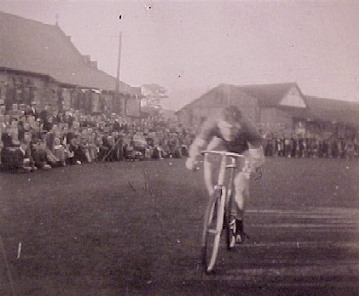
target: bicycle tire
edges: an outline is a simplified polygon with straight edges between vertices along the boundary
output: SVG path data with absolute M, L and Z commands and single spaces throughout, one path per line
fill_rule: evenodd
M 234 192 L 232 187 L 232 190 L 228 193 L 230 196 L 226 205 L 224 226 L 226 233 L 226 242 L 227 250 L 229 251 L 233 249 L 235 245 L 236 235 L 236 224 L 232 225 L 229 224 L 233 221 L 231 221 L 230 212 L 231 207 L 233 206 L 233 202 L 232 200 Z M 230 228 L 233 227 L 235 228 Z
M 211 197 L 205 212 L 203 233 L 202 242 L 202 259 L 204 268 L 206 273 L 212 273 L 217 257 L 220 243 L 220 239 L 223 226 L 224 218 L 225 197 L 222 194 L 223 190 L 217 188 Z

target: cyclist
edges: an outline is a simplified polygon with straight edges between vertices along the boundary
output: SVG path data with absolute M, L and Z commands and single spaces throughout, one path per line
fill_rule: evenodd
M 243 243 L 246 235 L 244 232 L 244 222 L 243 224 L 245 200 L 249 197 L 249 175 L 264 164 L 264 155 L 261 140 L 261 136 L 254 123 L 245 116 L 237 106 L 228 106 L 223 109 L 218 118 L 208 120 L 204 122 L 189 149 L 189 157 L 186 162 L 186 166 L 189 170 L 198 171 L 198 159 L 202 150 L 217 150 L 238 153 L 244 155 L 248 164 L 245 168 L 243 160 L 238 165 L 239 169 L 234 178 L 234 197 L 230 212 L 230 225 L 235 234 L 237 244 Z M 213 172 L 218 166 L 218 158 L 212 156 L 206 155 L 204 161 L 204 180 L 208 192 L 211 196 L 214 191 Z

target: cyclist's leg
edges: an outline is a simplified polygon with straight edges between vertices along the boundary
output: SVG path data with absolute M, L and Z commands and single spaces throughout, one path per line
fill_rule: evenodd
M 241 220 L 244 218 L 245 204 L 249 196 L 249 174 L 247 173 L 240 172 L 238 173 L 237 173 L 234 179 L 234 201 L 235 205 L 232 210 L 232 214 L 234 215 L 236 219 Z
M 214 179 L 217 175 L 218 174 L 214 174 L 215 170 L 219 168 L 220 161 L 220 157 L 218 156 L 210 155 L 206 155 L 204 159 L 204 179 L 205 185 L 210 196 L 211 195 L 212 195 L 214 190 L 214 186 L 215 182 Z M 208 144 L 207 149 L 208 150 L 226 151 L 226 148 L 224 144 L 223 140 L 222 140 L 218 138 L 213 138 L 211 142 Z
M 249 173 L 245 173 L 241 171 L 243 165 L 242 162 L 239 166 L 239 172 L 235 175 L 233 183 L 234 183 L 234 198 L 232 202 L 231 211 L 231 215 L 235 220 L 236 227 L 235 227 L 237 235 L 237 242 L 242 243 L 245 237 L 244 228 L 244 215 L 246 202 L 249 197 Z

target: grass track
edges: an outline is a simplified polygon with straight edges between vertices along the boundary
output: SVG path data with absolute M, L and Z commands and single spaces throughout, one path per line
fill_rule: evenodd
M 225 295 L 237 295 L 238 289 L 247 295 L 264 295 L 288 292 L 309 295 L 324 289 L 331 295 L 357 295 L 359 274 L 358 260 L 359 224 L 359 161 L 316 159 L 291 159 L 275 158 L 267 160 L 262 179 L 251 184 L 251 199 L 248 204 L 247 225 L 251 240 L 243 249 L 231 254 L 222 253 L 218 266 L 219 274 L 212 277 L 203 275 L 200 268 L 199 241 L 206 196 L 202 181 L 202 172 L 192 173 L 185 170 L 183 160 L 108 163 L 77 166 L 19 175 L 0 174 L 0 200 L 1 204 L 0 231 L 18 295 Z M 0 268 L 1 274 L 0 295 L 11 295 L 5 269 L 3 263 Z M 16 259 L 19 241 L 22 245 L 21 259 Z

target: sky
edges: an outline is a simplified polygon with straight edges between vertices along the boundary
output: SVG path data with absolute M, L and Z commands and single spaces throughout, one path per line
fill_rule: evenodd
M 177 110 L 212 88 L 222 83 L 239 85 L 296 82 L 304 94 L 327 98 L 359 102 L 359 1 L 332 0 L 312 1 L 184 1 L 179 2 L 138 0 L 127 1 L 91 0 L 0 0 L 0 10 L 49 24 L 55 24 L 57 19 L 61 28 L 83 55 L 87 54 L 97 61 L 100 69 L 116 77 L 118 54 L 119 35 L 122 31 L 121 65 L 120 79 L 133 86 L 139 86 L 150 83 L 156 83 L 166 88 L 169 97 L 163 101 L 165 108 Z

